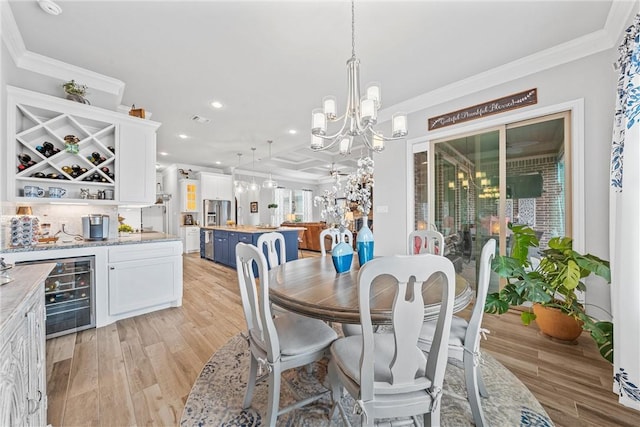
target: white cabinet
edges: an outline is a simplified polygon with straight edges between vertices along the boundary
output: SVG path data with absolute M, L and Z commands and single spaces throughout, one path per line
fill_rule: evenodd
M 182 226 L 181 229 L 181 236 L 183 243 L 184 253 L 199 252 L 200 241 L 199 231 L 200 227 L 196 226 Z
M 191 179 L 183 179 L 179 181 L 180 203 L 180 212 L 199 212 L 199 181 Z
M 144 203 L 151 204 L 155 202 L 156 192 L 156 172 L 155 168 L 156 148 L 156 128 L 129 123 L 120 125 L 117 155 L 117 168 L 118 174 L 117 189 L 117 197 L 120 203 Z
M 126 313 L 141 313 L 148 309 L 156 309 L 163 304 L 176 306 L 181 305 L 182 295 L 182 246 L 180 242 L 169 242 L 165 243 L 150 243 L 109 248 L 108 297 L 109 315 L 116 316 Z
M 233 195 L 232 188 L 232 177 L 229 175 L 217 174 L 205 172 L 200 172 L 201 198 L 204 200 L 232 200 Z
M 18 267 L 9 273 L 16 279 L 4 287 L 0 296 L 2 300 L 0 336 L 0 426 L 46 426 L 46 408 L 47 404 L 46 391 L 44 312 L 44 300 L 43 296 L 44 278 L 54 265 L 48 264 L 42 266 Z M 10 311 L 6 310 L 9 305 L 13 306 Z M 31 279 L 38 277 L 36 283 Z
M 6 169 L 3 173 L 7 180 L 7 200 L 32 203 L 49 203 L 52 199 L 47 191 L 51 187 L 61 187 L 64 191 L 62 197 L 54 200 L 61 202 L 88 202 L 92 204 L 134 203 L 141 204 L 153 203 L 155 194 L 155 133 L 160 124 L 92 106 L 18 88 L 7 86 L 7 112 Z M 95 195 L 102 190 L 114 190 L 114 200 L 81 199 L 80 188 L 88 188 L 90 193 Z M 44 190 L 44 197 L 25 197 L 24 190 L 26 186 L 36 186 Z

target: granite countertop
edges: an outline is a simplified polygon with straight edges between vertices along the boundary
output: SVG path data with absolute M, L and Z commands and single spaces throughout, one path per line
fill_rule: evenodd
M 10 276 L 13 280 L 5 285 L 0 286 L 0 329 L 2 329 L 12 316 L 22 311 L 27 307 L 22 307 L 26 299 L 34 289 L 38 292 L 43 292 L 43 288 L 40 287 L 42 283 L 55 266 L 55 263 L 44 263 L 40 264 L 27 266 L 16 266 L 6 271 L 6 274 Z
M 245 226 L 201 226 L 201 228 L 209 230 L 215 230 L 232 231 L 246 233 L 262 233 L 276 231 L 287 231 L 306 230 L 306 227 L 275 227 Z
M 156 242 L 171 241 L 181 241 L 180 237 L 168 234 L 156 232 L 146 232 L 142 233 L 132 233 L 128 235 L 106 240 L 94 241 L 77 240 L 71 236 L 60 237 L 58 241 L 54 243 L 44 243 L 33 246 L 21 247 L 8 247 L 0 249 L 0 253 L 8 253 L 25 252 L 49 250 L 92 247 L 99 246 L 108 246 L 132 244 L 140 244 Z

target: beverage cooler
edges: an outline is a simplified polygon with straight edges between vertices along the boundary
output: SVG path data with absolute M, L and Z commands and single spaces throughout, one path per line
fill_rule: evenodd
M 16 264 L 22 265 L 40 263 L 56 263 L 54 268 L 46 279 L 44 293 L 46 312 L 46 338 L 51 338 L 95 327 L 95 286 L 94 265 L 95 261 L 93 256 L 24 262 Z

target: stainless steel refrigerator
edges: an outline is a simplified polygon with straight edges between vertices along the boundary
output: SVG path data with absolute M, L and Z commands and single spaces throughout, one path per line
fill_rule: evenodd
M 225 200 L 203 200 L 203 224 L 206 226 L 216 226 L 225 225 L 227 220 L 231 219 L 231 201 Z

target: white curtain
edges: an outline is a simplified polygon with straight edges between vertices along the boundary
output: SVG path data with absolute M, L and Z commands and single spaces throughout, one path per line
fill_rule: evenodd
M 639 32 L 640 13 L 626 32 L 625 39 L 620 47 L 620 56 L 617 64 L 620 72 L 617 89 L 617 98 L 613 129 L 610 181 L 610 256 L 612 271 L 612 281 L 611 285 L 614 332 L 614 391 L 619 394 L 619 403 L 640 410 L 640 148 L 640 56 Z
M 302 222 L 308 222 L 312 221 L 313 211 L 313 195 L 311 190 L 302 189 L 302 194 L 302 209 L 303 217 Z

